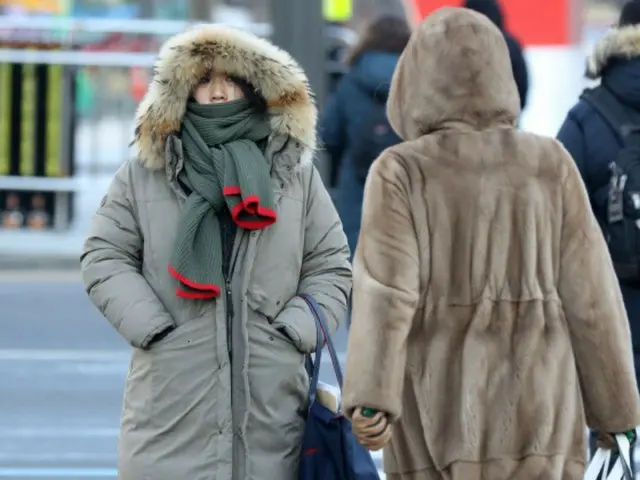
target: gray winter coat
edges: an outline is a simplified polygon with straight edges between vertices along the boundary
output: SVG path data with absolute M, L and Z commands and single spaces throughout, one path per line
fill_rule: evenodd
M 316 330 L 312 314 L 296 295 L 301 291 L 315 296 L 334 330 L 345 315 L 351 280 L 348 246 L 342 227 L 328 194 L 311 160 L 315 146 L 316 111 L 304 73 L 289 55 L 269 43 L 243 32 L 211 25 L 174 36 L 161 50 L 150 88 L 138 111 L 135 143 L 137 159 L 120 167 L 93 221 L 82 255 L 83 278 L 92 301 L 133 349 L 123 405 L 119 451 L 119 479 L 128 480 L 296 480 L 309 381 L 303 362 L 316 345 Z M 177 223 L 185 196 L 176 179 L 185 162 L 178 134 L 188 97 L 200 78 L 211 69 L 244 78 L 259 90 L 268 103 L 273 130 L 266 152 L 273 159 L 272 178 L 275 191 L 278 222 L 263 231 L 237 231 L 234 248 L 238 258 L 232 279 L 233 319 L 231 336 L 233 362 L 229 361 L 225 299 L 189 300 L 176 297 L 177 284 L 167 271 Z M 148 346 L 151 336 L 171 325 L 177 326 L 167 337 Z

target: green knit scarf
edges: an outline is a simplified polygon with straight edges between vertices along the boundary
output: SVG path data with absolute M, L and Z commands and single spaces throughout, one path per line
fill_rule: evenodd
M 180 282 L 176 292 L 179 297 L 194 299 L 204 299 L 217 297 L 223 284 L 221 232 L 217 214 L 226 208 L 237 226 L 248 230 L 265 228 L 276 221 L 273 190 L 270 178 L 270 164 L 256 142 L 265 140 L 271 131 L 267 115 L 256 112 L 248 100 L 243 99 L 221 104 L 209 104 L 205 105 L 189 102 L 182 124 L 182 142 L 185 156 L 184 169 L 180 179 L 191 192 L 185 203 L 178 226 L 168 272 Z

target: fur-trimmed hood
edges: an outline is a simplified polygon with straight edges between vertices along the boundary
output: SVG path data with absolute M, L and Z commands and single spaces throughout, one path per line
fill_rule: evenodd
M 629 59 L 635 57 L 640 57 L 640 26 L 626 26 L 619 28 L 615 28 L 608 32 L 596 45 L 592 53 L 587 60 L 586 77 L 593 80 L 599 78 L 612 59 Z
M 520 99 L 512 71 L 508 49 L 503 34 L 486 16 L 466 8 L 452 7 L 443 7 L 429 15 L 415 30 L 399 61 L 393 77 L 387 111 L 390 122 L 396 132 L 405 140 L 413 140 L 448 125 L 461 124 L 469 128 L 481 130 L 498 124 L 513 125 L 520 112 Z
M 172 37 L 161 48 L 148 91 L 137 109 L 135 135 L 132 144 L 139 162 L 148 169 L 161 169 L 165 167 L 165 146 L 168 135 L 179 133 L 188 99 L 200 79 L 209 71 L 215 71 L 242 78 L 254 86 L 267 102 L 274 133 L 291 136 L 302 143 L 308 150 L 315 151 L 317 111 L 307 77 L 297 62 L 286 52 L 265 40 L 247 32 L 216 25 L 204 25 Z

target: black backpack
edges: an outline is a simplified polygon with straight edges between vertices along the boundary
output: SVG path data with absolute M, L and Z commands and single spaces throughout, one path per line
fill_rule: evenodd
M 585 90 L 581 97 L 596 110 L 615 133 L 620 143 L 621 148 L 616 158 L 610 164 L 611 174 L 604 219 L 599 220 L 608 245 L 610 253 L 618 278 L 627 283 L 640 283 L 640 115 L 624 106 L 609 89 L 604 86 Z
M 361 124 L 359 128 L 352 144 L 350 153 L 357 176 L 363 183 L 373 162 L 386 149 L 401 142 L 401 138 L 396 134 L 389 123 L 386 113 L 386 105 L 387 95 L 377 94 L 372 99 L 372 104 Z

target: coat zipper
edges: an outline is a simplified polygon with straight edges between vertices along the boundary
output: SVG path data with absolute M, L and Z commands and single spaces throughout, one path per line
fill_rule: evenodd
M 232 362 L 233 353 L 232 340 L 232 322 L 234 314 L 233 308 L 231 286 L 229 279 L 225 280 L 226 304 L 227 308 L 226 309 L 227 342 L 227 346 L 229 361 Z
M 234 255 L 229 270 L 228 274 L 225 279 L 225 293 L 226 315 L 227 345 L 228 354 L 230 363 L 232 362 L 233 357 L 232 334 L 234 311 L 232 291 L 232 280 L 239 254 L 240 247 L 241 247 L 244 234 L 244 230 L 241 235 L 239 246 Z

